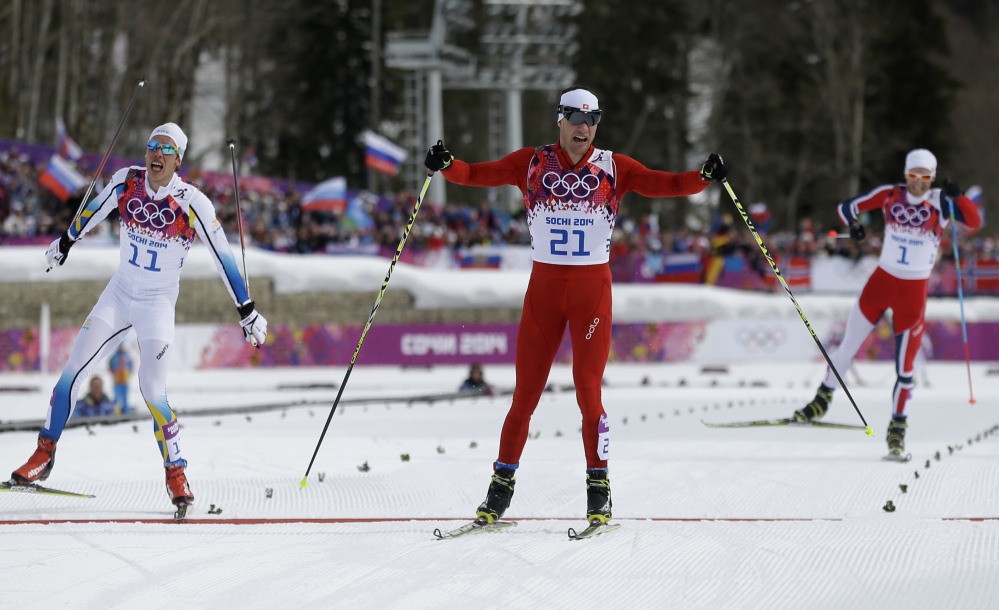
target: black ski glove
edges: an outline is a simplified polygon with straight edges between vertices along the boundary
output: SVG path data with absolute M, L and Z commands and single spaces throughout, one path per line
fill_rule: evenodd
M 852 240 L 859 241 L 863 241 L 866 235 L 866 231 L 863 225 L 856 220 L 852 220 L 849 225 L 849 233 Z
M 452 154 L 448 151 L 441 140 L 437 140 L 439 141 L 429 149 L 424 164 L 427 169 L 434 172 L 440 171 L 450 167 L 454 158 Z
M 945 178 L 942 189 L 945 196 L 950 200 L 955 201 L 963 195 L 963 192 L 956 182 L 955 182 L 949 178 Z
M 711 153 L 700 170 L 701 180 L 708 181 L 714 181 L 721 182 L 727 177 L 727 168 L 721 156 L 715 153 Z

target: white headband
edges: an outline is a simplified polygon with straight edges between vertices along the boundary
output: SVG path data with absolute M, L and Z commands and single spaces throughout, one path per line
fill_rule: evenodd
M 597 98 L 593 93 L 583 89 L 573 89 L 561 95 L 559 103 L 560 106 L 566 106 L 580 109 L 580 110 L 589 112 L 599 110 L 599 106 Z M 560 121 L 564 118 L 560 111 L 557 120 Z
M 928 149 L 916 149 L 909 152 L 906 157 L 905 166 L 905 171 L 907 172 L 912 169 L 917 168 L 921 168 L 928 169 L 935 177 L 937 168 L 937 159 Z
M 184 132 L 177 124 L 170 122 L 155 128 L 150 135 L 146 142 L 152 141 L 154 137 L 159 135 L 166 136 L 173 140 L 178 149 L 179 158 L 182 160 L 183 156 L 187 149 L 188 139 Z

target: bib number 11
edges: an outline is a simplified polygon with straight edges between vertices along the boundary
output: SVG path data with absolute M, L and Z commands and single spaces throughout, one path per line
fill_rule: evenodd
M 569 230 L 559 229 L 551 229 L 551 233 L 553 237 L 550 244 L 551 254 L 558 256 L 586 256 L 591 255 L 589 251 L 584 248 L 585 232 L 582 230 L 571 230 L 572 238 L 571 240 Z M 571 247 L 570 241 L 575 242 L 575 249 L 571 251 L 567 248 Z
M 132 258 L 128 261 L 131 265 L 151 271 L 159 272 L 163 269 L 156 267 L 158 251 L 151 249 L 146 250 L 150 257 L 149 265 L 143 266 L 138 262 L 139 250 L 135 244 L 130 244 L 133 250 Z

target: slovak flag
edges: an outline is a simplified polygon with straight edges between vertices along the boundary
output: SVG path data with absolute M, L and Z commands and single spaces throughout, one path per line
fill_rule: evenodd
M 364 139 L 366 150 L 365 162 L 366 166 L 378 172 L 393 176 L 398 174 L 399 166 L 407 156 L 407 152 L 386 138 L 367 129 L 364 133 Z
M 57 125 L 57 133 L 59 144 L 59 155 L 66 159 L 77 161 L 83 156 L 83 152 L 81 148 L 69 135 L 65 125 L 61 117 L 56 119 Z
M 303 211 L 331 211 L 342 214 L 347 207 L 347 185 L 345 177 L 335 177 L 322 182 L 317 185 L 302 198 L 301 204 Z
M 78 190 L 87 185 L 86 179 L 70 165 L 70 163 L 57 154 L 51 157 L 47 168 L 39 175 L 38 183 L 47 188 L 61 201 L 65 202 Z

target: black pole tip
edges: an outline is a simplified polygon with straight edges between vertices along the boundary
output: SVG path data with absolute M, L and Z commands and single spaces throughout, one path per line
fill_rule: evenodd
M 227 142 L 228 146 L 232 149 L 235 145 L 236 141 L 235 139 L 229 139 Z
M 140 77 L 138 85 L 140 87 L 144 86 L 147 82 L 145 78 L 144 77 Z

